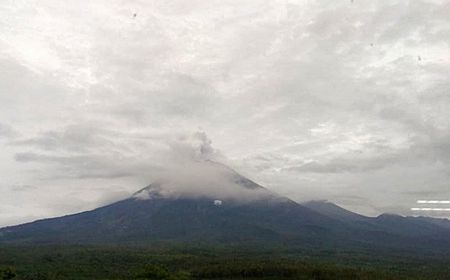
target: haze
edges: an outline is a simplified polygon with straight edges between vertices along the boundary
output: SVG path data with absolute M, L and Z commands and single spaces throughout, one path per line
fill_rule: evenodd
M 61 1 L 55 0 L 27 1 L 5 0 L 0 3 L 0 199 L 0 226 L 91 209 L 130 195 L 164 174 L 179 179 L 204 174 L 206 178 L 217 179 L 212 173 L 194 168 L 191 176 L 183 172 L 169 172 L 202 160 L 214 160 L 225 164 L 271 190 L 299 202 L 315 199 L 327 199 L 356 212 L 372 216 L 386 212 L 411 215 L 417 200 L 450 200 L 450 52 L 450 3 L 446 1 L 274 1 L 183 1 Z M 449 213 L 423 213 L 448 217 Z

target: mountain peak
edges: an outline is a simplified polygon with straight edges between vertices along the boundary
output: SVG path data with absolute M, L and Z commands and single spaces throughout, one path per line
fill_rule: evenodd
M 178 169 L 174 170 L 133 194 L 131 198 L 142 199 L 171 198 L 207 198 L 224 200 L 243 201 L 251 201 L 265 199 L 283 198 L 275 194 L 251 180 L 241 175 L 229 167 L 223 164 L 209 160 L 200 160 L 193 163 L 188 166 L 184 166 L 184 170 Z
M 222 164 L 202 160 L 193 166 L 185 166 L 185 169 L 159 180 L 138 191 L 131 197 L 94 210 L 0 229 L 0 243 L 93 244 L 151 244 L 155 242 L 204 242 L 210 244 L 244 244 L 304 246 L 324 246 L 321 244 L 331 244 L 337 246 L 373 246 L 383 248 L 388 245 L 400 248 L 409 248 L 411 238 L 416 238 L 415 245 L 430 248 L 429 236 L 435 238 L 438 245 L 432 248 L 446 248 L 441 244 L 450 244 L 450 229 L 444 221 L 432 221 L 403 218 L 399 222 L 388 219 L 370 218 L 351 212 L 325 200 L 308 202 L 302 205 L 273 193 Z M 378 242 L 381 232 L 383 239 Z
M 141 199 L 145 199 L 160 198 L 164 197 L 162 188 L 160 182 L 155 182 L 133 193 L 132 198 Z

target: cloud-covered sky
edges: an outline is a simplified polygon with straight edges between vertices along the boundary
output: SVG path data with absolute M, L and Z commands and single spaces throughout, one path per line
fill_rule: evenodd
M 0 7 L 0 226 L 90 209 L 129 195 L 149 183 L 167 166 L 188 158 L 211 155 L 264 186 L 297 201 L 328 199 L 355 211 L 370 215 L 391 212 L 410 215 L 417 199 L 450 199 L 450 3 L 445 0 L 338 1 L 208 0 L 117 1 L 2 0 Z

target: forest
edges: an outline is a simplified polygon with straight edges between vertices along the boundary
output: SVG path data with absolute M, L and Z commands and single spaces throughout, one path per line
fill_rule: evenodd
M 450 270 L 448 266 L 448 256 L 429 255 L 419 257 L 403 252 L 323 251 L 275 250 L 251 250 L 235 248 L 226 248 L 138 247 L 66 246 L 24 246 L 16 247 L 6 246 L 0 248 L 0 280 L 7 280 L 94 279 L 162 279 L 170 280 L 207 279 L 306 279 L 336 280 L 343 279 L 428 279 L 450 279 Z

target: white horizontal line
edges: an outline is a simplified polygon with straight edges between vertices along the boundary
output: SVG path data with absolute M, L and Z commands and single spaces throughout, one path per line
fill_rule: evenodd
M 450 204 L 450 200 L 417 200 L 417 203 L 420 204 Z
M 450 211 L 450 208 L 411 208 L 412 211 Z

